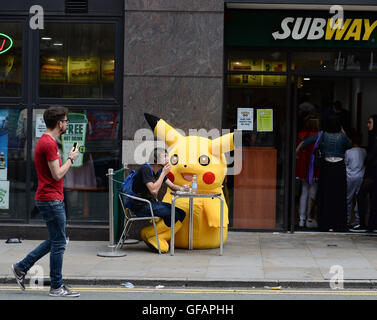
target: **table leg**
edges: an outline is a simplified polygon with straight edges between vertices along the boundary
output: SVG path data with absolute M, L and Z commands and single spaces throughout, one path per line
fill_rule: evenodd
M 189 250 L 192 250 L 193 248 L 193 199 L 194 198 L 190 197 L 189 202 Z
M 174 255 L 174 244 L 175 238 L 174 240 L 175 234 L 174 230 L 175 224 L 175 202 L 176 198 L 174 197 L 172 198 L 171 213 L 171 236 L 170 247 L 170 251 L 171 255 Z
M 220 255 L 223 255 L 223 208 L 224 206 L 222 197 L 219 197 L 221 205 L 220 216 Z

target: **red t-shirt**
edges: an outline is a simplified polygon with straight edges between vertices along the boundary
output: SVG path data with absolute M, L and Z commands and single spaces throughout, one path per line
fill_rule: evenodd
M 43 134 L 36 145 L 34 155 L 35 166 L 36 168 L 38 180 L 38 186 L 35 198 L 36 201 L 52 201 L 57 200 L 64 201 L 63 190 L 63 179 L 57 181 L 53 178 L 49 167 L 47 162 L 59 159 L 59 166 L 61 166 L 61 160 L 57 144 L 53 138 L 49 135 Z
M 296 178 L 306 179 L 308 175 L 310 164 L 311 155 L 313 151 L 314 145 L 313 143 L 310 147 L 305 148 L 301 148 L 297 154 L 296 167 Z M 297 144 L 298 144 L 304 140 L 302 139 L 306 139 L 317 133 L 318 132 L 310 131 L 300 131 L 298 134 L 297 138 L 298 138 Z

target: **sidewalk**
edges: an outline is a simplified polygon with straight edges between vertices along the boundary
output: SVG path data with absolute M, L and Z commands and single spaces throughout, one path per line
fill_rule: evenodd
M 329 281 L 335 275 L 330 273 L 330 269 L 334 264 L 344 267 L 344 288 L 377 288 L 377 234 L 276 233 L 229 232 L 223 256 L 219 256 L 219 249 L 189 251 L 176 248 L 174 257 L 169 254 L 158 255 L 154 253 L 142 242 L 122 247 L 127 254 L 123 257 L 111 258 L 97 256 L 98 252 L 109 251 L 108 242 L 78 241 L 69 241 L 64 258 L 63 277 L 69 285 L 118 285 L 127 281 L 140 286 L 154 286 L 158 285 L 171 286 L 234 287 L 251 287 L 278 286 L 296 288 L 329 288 Z M 0 243 L 0 284 L 16 284 L 10 266 L 21 259 L 42 241 L 23 240 L 21 244 L 6 244 L 4 238 Z M 38 264 L 43 267 L 47 275 L 49 271 L 49 256 L 45 256 Z

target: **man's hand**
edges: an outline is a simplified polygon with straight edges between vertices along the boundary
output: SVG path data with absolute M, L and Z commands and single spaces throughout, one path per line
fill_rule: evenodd
M 78 148 L 74 149 L 73 146 L 71 150 L 69 153 L 68 158 L 73 158 L 71 159 L 76 160 L 78 158 L 79 154 Z
M 163 168 L 162 170 L 162 174 L 165 176 L 169 173 L 171 169 L 171 165 L 169 161 Z

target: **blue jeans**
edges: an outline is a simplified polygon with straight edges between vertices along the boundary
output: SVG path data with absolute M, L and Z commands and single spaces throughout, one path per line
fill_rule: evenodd
M 26 256 L 23 260 L 15 265 L 26 273 L 36 262 L 50 252 L 50 271 L 51 289 L 56 289 L 63 285 L 62 275 L 63 257 L 66 245 L 65 227 L 66 223 L 65 207 L 64 202 L 58 200 L 50 201 L 45 202 L 37 201 L 35 202 L 46 223 L 49 235 L 49 239 L 43 242 L 35 249 Z
M 357 196 L 359 192 L 361 186 L 363 182 L 363 177 L 355 178 L 353 178 L 347 177 L 347 221 L 348 225 L 350 223 L 353 206 L 353 199 L 355 195 Z M 356 201 L 356 205 L 354 210 L 355 216 L 355 223 L 356 225 L 360 224 L 360 219 L 358 211 L 358 204 Z
M 171 227 L 171 205 L 170 203 L 160 202 L 152 202 L 152 207 L 154 215 L 163 218 L 164 222 L 166 226 Z M 134 214 L 141 217 L 150 216 L 150 211 L 149 204 L 147 204 Z M 177 207 L 175 207 L 175 222 L 179 221 L 183 222 L 183 221 L 185 217 L 185 211 Z

